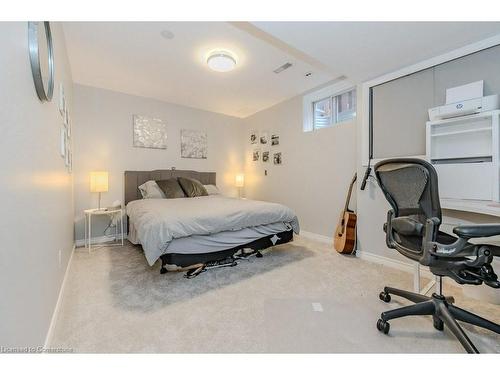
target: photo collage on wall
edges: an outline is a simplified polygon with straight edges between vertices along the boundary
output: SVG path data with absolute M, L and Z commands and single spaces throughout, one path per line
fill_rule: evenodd
M 64 159 L 65 163 L 68 173 L 72 173 L 73 160 L 72 151 L 72 144 L 71 140 L 72 134 L 72 127 L 70 114 L 69 110 L 65 96 L 64 89 L 62 82 L 59 86 L 59 99 L 58 106 L 59 112 L 62 118 L 62 122 L 60 130 L 60 156 Z
M 276 165 L 282 165 L 282 154 L 279 148 L 280 142 L 280 138 L 278 134 L 266 131 L 259 131 L 255 130 L 250 133 L 250 143 L 252 146 L 252 160 L 255 162 L 261 161 L 264 163 L 272 163 Z

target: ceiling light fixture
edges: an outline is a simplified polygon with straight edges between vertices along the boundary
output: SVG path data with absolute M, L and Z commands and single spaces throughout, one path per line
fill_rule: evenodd
M 233 54 L 227 51 L 218 50 L 210 53 L 206 61 L 209 67 L 213 70 L 219 72 L 225 72 L 233 70 L 236 66 L 237 62 Z

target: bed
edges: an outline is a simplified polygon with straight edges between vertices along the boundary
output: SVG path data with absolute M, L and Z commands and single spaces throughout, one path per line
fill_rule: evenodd
M 287 207 L 280 204 L 274 203 L 226 197 L 222 195 L 213 195 L 188 198 L 162 199 L 143 199 L 138 187 L 147 181 L 183 177 L 195 179 L 206 185 L 216 185 L 216 174 L 212 172 L 202 172 L 182 170 L 157 170 L 153 171 L 125 171 L 125 201 L 128 220 L 128 238 L 132 243 L 142 245 L 147 262 L 152 266 L 158 259 L 162 260 L 160 272 L 164 273 L 168 270 L 185 269 L 197 265 L 199 269 L 205 269 L 206 265 L 234 264 L 235 254 L 244 255 L 252 254 L 261 257 L 260 250 L 291 241 L 294 233 L 299 234 L 299 224 L 295 213 Z

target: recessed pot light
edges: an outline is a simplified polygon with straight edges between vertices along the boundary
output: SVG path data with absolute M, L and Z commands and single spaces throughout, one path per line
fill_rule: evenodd
M 165 29 L 166 30 L 162 30 L 160 34 L 161 34 L 162 37 L 169 40 L 174 38 L 175 35 L 174 34 L 172 31 Z
M 237 62 L 233 54 L 227 51 L 219 50 L 210 53 L 207 59 L 207 63 L 210 68 L 215 71 L 220 72 L 225 72 L 233 70 L 236 66 Z

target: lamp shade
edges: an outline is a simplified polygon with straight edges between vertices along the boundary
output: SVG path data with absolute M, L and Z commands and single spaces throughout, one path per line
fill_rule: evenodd
M 235 186 L 239 188 L 243 187 L 244 185 L 244 174 L 237 174 L 235 177 Z
M 90 191 L 93 192 L 107 192 L 108 190 L 108 172 L 106 171 L 95 171 L 90 173 Z

